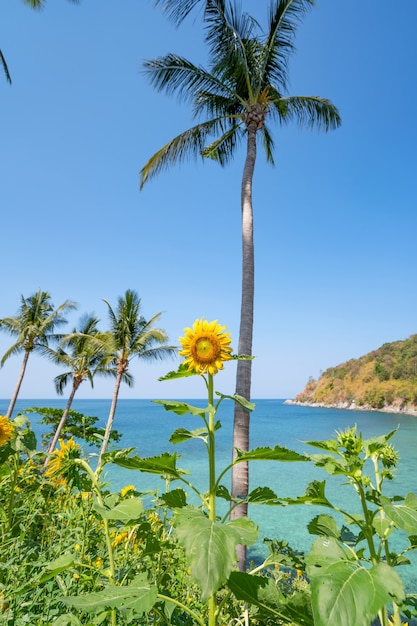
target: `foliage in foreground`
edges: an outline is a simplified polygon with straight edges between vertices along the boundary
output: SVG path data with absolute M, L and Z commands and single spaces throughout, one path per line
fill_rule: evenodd
M 79 446 L 63 441 L 48 475 L 42 474 L 43 453 L 36 450 L 36 441 L 27 418 L 19 416 L 14 420 L 12 437 L 0 447 L 0 499 L 1 525 L 0 560 L 0 600 L 1 622 L 5 626 L 29 624 L 50 626 L 112 624 L 228 624 L 324 626 L 369 626 L 374 619 L 385 626 L 416 616 L 415 597 L 406 595 L 398 571 L 408 563 L 408 553 L 417 547 L 417 495 L 389 497 L 383 494 L 383 483 L 391 481 L 398 459 L 390 441 L 396 432 L 364 441 L 354 428 L 338 434 L 334 440 L 307 442 L 319 452 L 304 457 L 280 447 L 259 449 L 240 455 L 239 461 L 310 461 L 333 477 L 340 476 L 358 495 L 361 513 L 342 510 L 327 499 L 325 480 L 311 482 L 302 496 L 290 499 L 273 493 L 268 487 L 255 487 L 248 496 L 248 501 L 275 506 L 322 506 L 326 512 L 312 518 L 307 531 L 316 537 L 307 557 L 293 551 L 284 540 L 268 540 L 269 554 L 263 563 L 244 573 L 235 570 L 235 550 L 237 541 L 255 542 L 258 530 L 249 519 L 230 521 L 217 515 L 221 499 L 231 506 L 235 505 L 223 481 L 228 468 L 219 473 L 207 493 L 200 493 L 186 472 L 178 467 L 178 455 L 168 453 L 152 458 L 140 458 L 130 449 L 109 453 L 105 460 L 136 471 L 155 473 L 163 477 L 161 493 L 140 494 L 130 485 L 113 494 L 92 468 L 94 457 L 84 457 Z M 200 429 L 177 429 L 170 438 L 173 443 L 198 438 L 210 456 L 219 422 L 212 419 L 223 397 L 220 393 L 217 405 L 203 409 L 178 402 L 162 402 L 166 410 L 198 417 L 204 423 Z M 397 532 L 408 538 L 407 548 L 395 553 L 390 541 Z M 200 505 L 190 504 L 189 495 L 198 493 Z

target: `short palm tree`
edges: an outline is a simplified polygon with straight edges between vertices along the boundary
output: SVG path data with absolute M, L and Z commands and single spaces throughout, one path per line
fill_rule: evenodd
M 50 454 L 54 451 L 70 411 L 75 394 L 84 380 L 89 380 L 92 388 L 94 384 L 94 377 L 104 373 L 108 374 L 113 372 L 115 376 L 115 370 L 109 367 L 109 355 L 103 344 L 103 335 L 98 328 L 99 319 L 92 314 L 86 314 L 80 319 L 78 327 L 74 328 L 72 332 L 64 336 L 56 350 L 48 346 L 43 348 L 42 353 L 56 364 L 69 369 L 55 377 L 54 382 L 57 393 L 62 395 L 67 383 L 72 382 L 71 392 L 59 423 L 48 447 L 44 468 L 48 463 Z
M 125 382 L 129 386 L 133 385 L 133 377 L 128 370 L 132 359 L 136 358 L 147 361 L 152 361 L 176 355 L 177 348 L 166 344 L 168 338 L 165 331 L 154 327 L 162 313 L 158 313 L 147 321 L 140 313 L 141 301 L 136 292 L 132 290 L 127 290 L 123 297 L 119 297 L 116 310 L 112 308 L 108 301 L 104 300 L 108 308 L 110 326 L 105 343 L 108 353 L 112 355 L 112 364 L 116 370 L 116 378 L 112 401 L 98 462 L 98 471 L 102 467 L 102 455 L 106 452 L 114 419 L 121 382 Z
M 6 416 L 10 419 L 15 405 L 25 373 L 29 357 L 32 352 L 40 353 L 52 342 L 57 342 L 63 337 L 53 332 L 57 327 L 66 324 L 65 313 L 76 308 L 76 303 L 67 300 L 55 309 L 52 303 L 50 294 L 45 291 L 39 290 L 28 298 L 21 297 L 21 304 L 17 316 L 0 319 L 0 329 L 15 337 L 16 341 L 4 354 L 0 362 L 1 368 L 9 357 L 24 352 L 23 361 L 17 384 L 9 405 Z
M 187 59 L 171 54 L 144 63 L 145 71 L 154 87 L 169 94 L 177 93 L 179 97 L 191 102 L 195 117 L 204 119 L 170 141 L 150 158 L 140 172 L 141 185 L 164 169 L 188 158 L 209 157 L 224 165 L 230 161 L 242 140 L 246 141 L 246 155 L 241 184 L 242 246 L 242 296 L 238 350 L 240 354 L 252 355 L 254 296 L 254 256 L 252 186 L 259 136 L 269 163 L 273 164 L 274 144 L 271 127 L 292 121 L 327 131 L 339 127 L 341 120 L 337 109 L 329 100 L 314 96 L 287 96 L 288 60 L 294 49 L 294 37 L 297 25 L 315 0 L 271 0 L 267 28 L 263 33 L 257 21 L 246 13 L 242 13 L 235 4 L 219 0 L 205 0 L 206 41 L 209 49 L 210 69 L 195 65 Z M 234 421 L 233 449 L 249 450 L 249 413 L 236 403 Z M 251 360 L 240 360 L 237 365 L 236 393 L 249 400 L 251 391 Z M 241 463 L 235 466 L 232 478 L 232 494 L 235 499 L 244 498 L 248 492 L 248 467 Z M 180 21 L 200 0 L 159 0 L 169 11 L 176 21 Z M 235 508 L 233 516 L 246 515 L 246 505 Z

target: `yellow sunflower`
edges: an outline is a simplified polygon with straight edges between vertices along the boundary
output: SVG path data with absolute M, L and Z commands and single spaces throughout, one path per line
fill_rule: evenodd
M 178 354 L 185 357 L 184 363 L 189 370 L 193 370 L 198 374 L 202 374 L 209 373 L 213 375 L 223 368 L 223 362 L 232 359 L 231 353 L 232 349 L 230 345 L 231 341 L 230 332 L 222 332 L 227 328 L 218 324 L 217 320 L 210 322 L 202 318 L 194 322 L 193 328 L 184 328 L 185 337 L 181 337 L 180 340 L 183 349 Z
M 135 486 L 131 485 L 127 485 L 121 489 L 121 496 L 122 498 L 126 496 L 128 494 L 132 492 L 135 492 L 136 490 Z
M 80 445 L 75 442 L 73 438 L 70 438 L 66 443 L 63 439 L 59 439 L 60 449 L 55 449 L 50 458 L 45 475 L 49 477 L 56 476 L 61 473 L 64 468 L 65 463 L 69 460 L 75 458 L 79 458 L 79 451 Z
M 6 416 L 0 415 L 0 447 L 6 444 L 10 440 L 14 430 L 13 424 L 11 422 Z

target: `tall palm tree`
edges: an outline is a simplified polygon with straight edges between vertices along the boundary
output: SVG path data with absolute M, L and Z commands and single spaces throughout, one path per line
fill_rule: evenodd
M 315 0 L 271 0 L 266 33 L 261 31 L 258 22 L 246 13 L 242 13 L 235 4 L 219 0 L 205 0 L 206 41 L 209 49 L 210 66 L 208 70 L 174 54 L 146 61 L 144 67 L 152 86 L 169 94 L 176 92 L 180 98 L 191 101 L 195 117 L 204 119 L 170 141 L 150 158 L 140 172 L 141 185 L 164 169 L 192 157 L 209 157 L 224 165 L 230 161 L 241 141 L 246 140 L 246 155 L 241 184 L 242 246 L 242 295 L 238 349 L 240 354 L 252 355 L 254 295 L 254 259 L 252 185 L 257 152 L 257 137 L 261 140 L 268 162 L 274 165 L 272 125 L 284 124 L 294 120 L 301 125 L 315 127 L 326 131 L 339 127 L 341 120 L 337 109 L 329 100 L 314 96 L 287 96 L 288 66 L 289 55 L 293 52 L 296 27 Z M 236 403 L 234 418 L 233 449 L 249 450 L 249 413 Z M 237 363 L 236 393 L 249 400 L 251 389 L 251 360 L 242 360 Z M 242 463 L 235 466 L 232 477 L 232 496 L 238 499 L 248 494 L 248 467 Z M 201 0 L 161 0 L 178 20 L 182 6 L 187 12 Z M 234 510 L 234 517 L 246 514 L 247 507 L 242 505 Z
M 54 333 L 55 328 L 61 326 L 67 322 L 64 316 L 65 313 L 76 308 L 76 303 L 67 300 L 55 309 L 52 303 L 50 294 L 45 291 L 39 290 L 28 298 L 21 297 L 21 304 L 17 316 L 0 319 L 0 329 L 15 337 L 16 341 L 4 354 L 0 362 L 1 368 L 9 357 L 24 352 L 23 362 L 16 387 L 10 402 L 6 417 L 11 418 L 14 408 L 25 373 L 29 357 L 32 352 L 40 352 L 52 342 L 61 340 L 62 336 Z
M 132 290 L 127 290 L 123 297 L 119 297 L 116 310 L 112 308 L 108 301 L 104 300 L 108 308 L 110 330 L 107 335 L 106 344 L 108 352 L 113 355 L 112 364 L 116 369 L 116 378 L 112 401 L 105 432 L 99 456 L 98 471 L 101 467 L 103 455 L 106 451 L 114 419 L 121 382 L 125 382 L 129 386 L 133 386 L 134 378 L 128 370 L 132 359 L 136 358 L 147 361 L 157 360 L 176 355 L 177 348 L 166 344 L 168 338 L 165 330 L 153 327 L 162 314 L 157 312 L 148 322 L 140 313 L 141 301 L 136 292 Z
M 84 380 L 88 380 L 93 388 L 95 375 L 116 373 L 115 369 L 109 367 L 109 355 L 103 344 L 104 335 L 98 329 L 98 318 L 90 314 L 86 314 L 81 317 L 78 327 L 74 328 L 72 332 L 64 336 L 56 350 L 46 345 L 42 350 L 42 354 L 52 360 L 56 364 L 69 369 L 55 377 L 54 382 L 57 393 L 62 395 L 67 384 L 72 380 L 72 386 L 67 403 L 59 423 L 48 447 L 44 468 L 46 468 L 49 460 L 49 456 L 54 450 L 66 421 L 75 395 Z

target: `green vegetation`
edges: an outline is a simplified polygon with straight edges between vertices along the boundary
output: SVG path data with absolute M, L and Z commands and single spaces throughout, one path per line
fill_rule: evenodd
M 112 465 L 161 476 L 161 490 L 139 494 L 131 484 L 113 494 L 72 437 L 54 451 L 46 472 L 42 472 L 44 454 L 38 447 L 28 419 L 21 414 L 11 422 L 0 415 L 0 620 L 6 626 L 94 626 L 155 625 L 212 626 L 286 626 L 399 626 L 417 615 L 415 597 L 406 595 L 399 571 L 409 563 L 408 553 L 417 548 L 417 496 L 413 494 L 386 497 L 383 490 L 384 483 L 393 480 L 398 458 L 390 442 L 396 431 L 364 441 L 354 428 L 337 434 L 335 440 L 306 442 L 319 453 L 302 455 L 278 446 L 239 453 L 236 462 L 310 462 L 331 476 L 344 476 L 346 488 L 353 488 L 360 504 L 359 512 L 346 510 L 328 500 L 325 480 L 308 483 L 304 494 L 294 499 L 275 494 L 270 488 L 258 486 L 249 491 L 246 501 L 271 507 L 302 506 L 325 507 L 326 513 L 314 516 L 305 530 L 316 538 L 308 555 L 294 552 L 284 539 L 268 539 L 269 554 L 263 562 L 242 573 L 236 569 L 236 545 L 242 541 L 249 545 L 257 540 L 258 530 L 250 519 L 229 520 L 230 510 L 221 518 L 220 500 L 233 507 L 237 505 L 223 481 L 230 467 L 216 474 L 214 461 L 216 434 L 221 425 L 216 419 L 217 408 L 227 396 L 214 391 L 212 376 L 207 376 L 208 405 L 205 409 L 177 401 L 158 401 L 167 410 L 185 417 L 189 413 L 202 419 L 202 427 L 191 431 L 180 427 L 170 437 L 172 444 L 197 439 L 207 451 L 208 491 L 199 493 L 187 471 L 178 467 L 178 455 L 165 453 L 157 457 L 140 458 L 133 449 L 111 451 L 102 457 L 109 473 Z M 393 551 L 390 541 L 398 533 L 408 539 L 400 552 Z M 165 378 L 190 375 L 182 367 Z M 189 503 L 190 493 L 198 496 L 199 505 Z
M 353 404 L 359 407 L 369 407 L 373 409 L 382 409 L 388 407 L 394 410 L 409 411 L 417 411 L 417 335 L 413 335 L 408 339 L 385 344 L 378 349 L 358 358 L 328 369 L 321 376 L 318 380 L 310 380 L 303 391 L 295 397 L 296 402 L 329 405 L 344 405 L 349 406 Z

